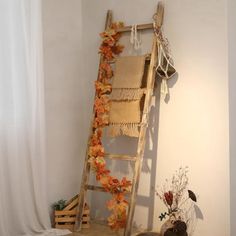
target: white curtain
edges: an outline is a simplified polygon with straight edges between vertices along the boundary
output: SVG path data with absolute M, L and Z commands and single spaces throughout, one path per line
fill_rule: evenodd
M 50 230 L 50 225 L 47 201 L 46 185 L 45 150 L 44 143 L 45 139 L 44 128 L 44 89 L 42 64 L 41 5 L 40 0 L 0 0 L 0 236 L 43 235 L 57 235 L 56 231 Z

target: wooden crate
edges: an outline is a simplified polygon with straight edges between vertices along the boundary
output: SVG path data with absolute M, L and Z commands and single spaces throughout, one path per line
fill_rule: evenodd
M 78 202 L 78 195 L 77 195 L 68 202 L 63 210 L 58 211 L 54 211 L 55 219 L 55 228 L 60 229 L 68 229 L 72 231 L 72 233 L 75 229 L 74 228 L 76 219 Z M 90 226 L 90 210 L 87 204 L 85 204 L 82 221 L 82 228 L 89 228 Z

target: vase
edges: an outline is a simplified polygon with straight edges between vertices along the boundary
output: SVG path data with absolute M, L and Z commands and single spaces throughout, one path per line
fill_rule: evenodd
M 162 225 L 161 229 L 160 236 L 188 236 L 187 230 L 187 226 L 185 222 L 180 220 L 177 220 L 177 222 L 174 218 L 170 218 Z
M 141 232 L 143 233 L 139 233 L 135 236 L 160 236 L 160 234 L 155 232 Z
M 160 236 L 164 236 L 164 234 L 169 228 L 173 228 L 174 224 L 174 223 L 173 219 L 169 218 L 169 219 L 165 221 L 165 223 L 161 226 L 160 235 Z

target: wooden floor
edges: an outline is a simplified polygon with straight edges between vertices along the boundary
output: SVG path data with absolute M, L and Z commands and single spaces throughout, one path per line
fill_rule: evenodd
M 92 223 L 90 229 L 83 229 L 81 232 L 69 234 L 68 236 L 123 236 L 123 232 L 122 231 L 118 233 L 111 231 L 110 228 L 105 225 L 100 224 L 96 224 Z M 136 234 L 134 231 L 134 235 L 136 235 L 137 231 Z

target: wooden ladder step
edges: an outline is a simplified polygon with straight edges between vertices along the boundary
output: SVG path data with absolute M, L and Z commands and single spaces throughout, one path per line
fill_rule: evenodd
M 87 190 L 89 190 L 101 192 L 107 192 L 104 187 L 91 185 L 86 185 L 85 188 Z M 131 193 L 132 192 L 128 192 L 124 195 L 130 195 Z
M 86 185 L 85 188 L 87 190 L 97 191 L 102 192 L 107 192 L 104 187 L 91 185 Z
M 146 24 L 141 24 L 137 25 L 137 30 L 142 30 L 153 29 L 153 23 L 148 23 Z M 132 28 L 132 26 L 126 26 L 121 28 L 120 28 L 116 31 L 119 32 L 130 32 Z
M 147 54 L 146 55 L 145 61 L 146 59 L 146 61 L 150 61 L 151 59 L 151 54 L 149 53 Z M 117 59 L 112 59 L 114 60 L 111 60 L 107 63 L 111 64 L 115 64 L 116 60 Z
M 136 161 L 137 159 L 137 157 L 135 156 L 125 155 L 117 154 L 113 154 L 105 153 L 105 156 L 104 157 L 108 159 L 116 160 L 129 161 Z

